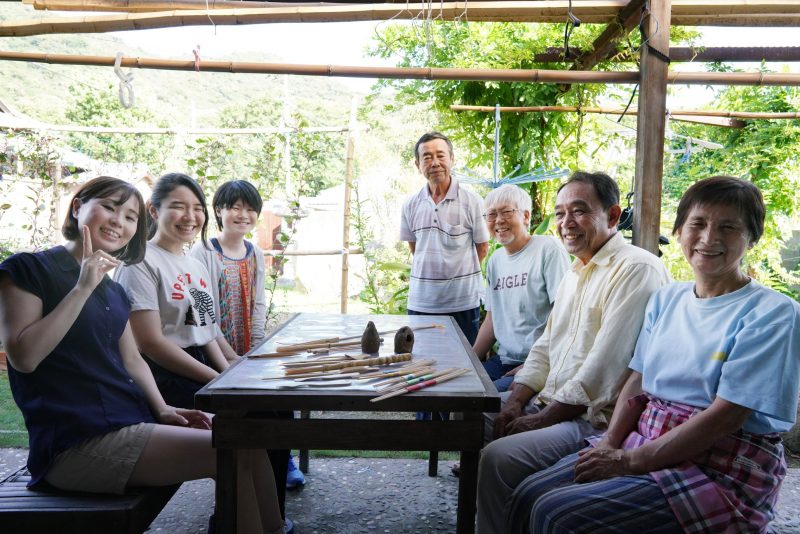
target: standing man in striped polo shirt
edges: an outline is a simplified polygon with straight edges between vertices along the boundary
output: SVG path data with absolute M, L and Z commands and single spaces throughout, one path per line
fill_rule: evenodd
M 454 158 L 452 142 L 440 132 L 430 132 L 423 135 L 415 144 L 415 165 L 428 183 L 416 194 L 403 204 L 401 226 L 401 240 L 408 241 L 413 257 L 408 297 L 408 315 L 448 315 L 454 317 L 470 344 L 474 344 L 479 327 L 479 307 L 483 286 L 480 263 L 487 253 L 489 234 L 482 218 L 482 201 L 479 196 L 461 187 L 451 175 Z

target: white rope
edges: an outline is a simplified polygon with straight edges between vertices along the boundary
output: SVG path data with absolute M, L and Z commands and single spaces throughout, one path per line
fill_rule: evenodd
M 132 70 L 127 73 L 123 72 L 121 65 L 121 61 L 123 56 L 123 52 L 118 52 L 115 59 L 114 70 L 119 79 L 119 97 L 121 105 L 125 108 L 132 108 L 135 102 L 135 97 L 132 83 L 133 77 L 133 72 Z

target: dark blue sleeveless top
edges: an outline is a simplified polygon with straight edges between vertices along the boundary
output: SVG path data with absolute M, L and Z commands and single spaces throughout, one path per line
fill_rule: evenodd
M 125 291 L 120 285 L 105 277 L 95 289 L 64 338 L 32 373 L 19 373 L 9 363 L 8 370 L 13 397 L 23 414 L 28 432 L 30 447 L 28 465 L 32 477 L 30 486 L 40 482 L 57 455 L 82 441 L 140 422 L 154 422 L 143 394 L 124 367 L 119 348 L 119 341 L 128 321 L 130 308 Z M 8 274 L 16 286 L 40 298 L 43 306 L 42 316 L 49 314 L 77 283 L 81 267 L 63 246 L 58 246 L 43 252 L 14 254 L 0 265 L 0 276 Z

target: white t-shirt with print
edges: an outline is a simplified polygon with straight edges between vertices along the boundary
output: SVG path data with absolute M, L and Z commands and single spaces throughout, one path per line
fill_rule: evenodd
M 205 266 L 196 259 L 185 255 L 176 255 L 148 241 L 145 259 L 136 265 L 125 265 L 116 269 L 114 279 L 124 287 L 128 295 L 132 311 L 147 310 L 159 311 L 163 334 L 181 348 L 205 345 L 217 337 L 219 331 L 211 287 L 211 278 Z

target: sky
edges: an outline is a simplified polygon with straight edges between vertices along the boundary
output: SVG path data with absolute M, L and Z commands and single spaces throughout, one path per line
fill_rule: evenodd
M 378 66 L 392 66 L 390 61 L 369 57 L 364 53 L 377 29 L 389 22 L 368 22 L 362 22 L 248 25 L 232 26 L 201 26 L 121 32 L 112 34 L 155 55 L 176 59 L 193 57 L 192 50 L 200 44 L 201 57 L 224 59 L 236 52 L 254 51 L 279 55 L 288 63 Z M 700 42 L 706 46 L 800 46 L 800 32 L 795 28 L 740 28 L 706 27 Z M 698 105 L 712 96 L 709 90 L 677 91 L 679 100 L 685 100 L 684 106 Z M 367 92 L 373 81 L 368 79 L 340 78 L 341 82 L 358 92 Z M 755 69 L 758 65 L 736 64 L 747 70 Z M 794 71 L 800 70 L 800 66 L 793 64 L 788 67 Z M 684 64 L 677 68 L 693 68 Z

